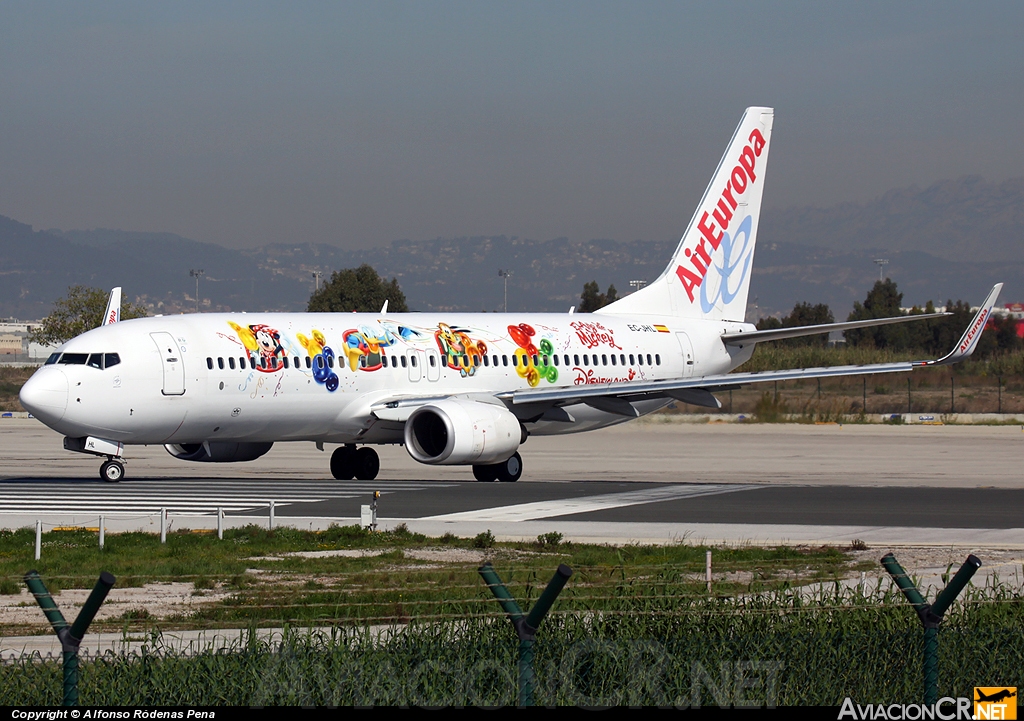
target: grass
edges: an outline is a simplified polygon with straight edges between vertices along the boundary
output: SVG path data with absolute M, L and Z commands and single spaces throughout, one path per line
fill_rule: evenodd
M 50 590 L 92 587 L 103 569 L 116 575 L 118 589 L 173 581 L 193 584 L 193 604 L 173 612 L 143 616 L 132 608 L 115 620 L 97 621 L 98 628 L 190 628 L 298 624 L 314 625 L 392 623 L 493 614 L 498 610 L 476 571 L 483 558 L 491 559 L 513 595 L 527 606 L 536 598 L 560 563 L 568 564 L 575 573 L 560 602 L 562 608 L 591 611 L 618 608 L 630 598 L 657 598 L 669 603 L 707 595 L 703 577 L 707 546 L 687 545 L 610 547 L 567 542 L 557 531 L 543 534 L 534 542 L 502 543 L 491 538 L 428 538 L 405 529 L 373 534 L 354 527 L 335 527 L 320 533 L 284 528 L 269 532 L 264 528 L 252 526 L 225 532 L 224 541 L 208 535 L 172 532 L 163 546 L 156 535 L 139 533 L 107 534 L 105 550 L 99 550 L 95 533 L 83 531 L 45 533 L 41 561 L 32 561 L 34 533 L 31 529 L 0 532 L 0 589 L 13 586 L 29 568 L 37 568 Z M 715 594 L 727 596 L 786 587 L 793 584 L 838 578 L 855 568 L 846 553 L 834 548 L 714 548 Z M 294 551 L 363 550 L 368 555 L 307 558 L 283 555 Z M 0 633 L 28 632 L 28 628 L 0 626 Z M 36 629 L 44 626 L 41 612 Z M 455 560 L 436 560 L 454 554 Z

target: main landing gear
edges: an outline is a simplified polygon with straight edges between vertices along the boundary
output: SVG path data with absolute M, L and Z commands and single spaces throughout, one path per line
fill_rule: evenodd
M 333 478 L 340 480 L 374 480 L 378 474 L 380 467 L 379 457 L 374 449 L 364 446 L 358 449 L 352 445 L 337 447 L 331 456 L 330 467 Z
M 124 476 L 125 472 L 125 467 L 122 460 L 111 457 L 101 465 L 99 473 L 101 479 L 106 482 L 113 483 L 120 482 Z
M 505 482 L 517 482 L 521 476 L 523 471 L 521 455 L 517 452 L 505 461 L 497 464 L 483 465 L 473 465 L 473 474 L 477 481 L 486 482 L 500 481 Z

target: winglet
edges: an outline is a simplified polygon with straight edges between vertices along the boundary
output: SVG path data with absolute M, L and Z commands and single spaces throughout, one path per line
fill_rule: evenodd
M 116 287 L 112 289 L 101 324 L 101 326 L 109 325 L 120 321 L 121 297 L 121 287 Z
M 945 356 L 937 360 L 926 362 L 922 365 L 943 365 L 957 363 L 969 357 L 975 350 L 1003 285 L 999 283 L 993 287 L 969 325 L 955 348 Z

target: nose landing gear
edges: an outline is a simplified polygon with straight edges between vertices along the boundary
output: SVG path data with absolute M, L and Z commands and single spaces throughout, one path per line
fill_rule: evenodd
M 124 476 L 125 471 L 125 467 L 122 460 L 111 457 L 101 465 L 99 473 L 101 479 L 106 482 L 113 483 L 120 482 Z

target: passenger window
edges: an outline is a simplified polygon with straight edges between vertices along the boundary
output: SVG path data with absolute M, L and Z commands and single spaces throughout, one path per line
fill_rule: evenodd
M 585 354 L 583 356 L 583 366 L 588 368 L 589 364 L 589 356 Z
M 512 365 L 517 367 L 518 365 L 518 356 L 513 354 L 512 359 Z
M 630 354 L 629 359 L 630 366 L 635 364 L 635 359 L 634 354 Z
M 574 360 L 574 364 L 577 366 L 581 365 L 580 364 L 580 359 L 578 354 L 574 354 L 573 358 Z
M 61 355 L 60 353 L 52 353 L 48 358 L 45 363 L 45 365 L 56 364 L 58 361 Z
M 286 355 L 282 360 L 284 368 L 289 368 L 289 359 Z
M 428 356 L 430 366 L 432 367 L 436 367 L 436 360 L 435 356 L 432 354 Z
M 626 366 L 625 355 L 625 354 L 620 354 L 620 365 Z
M 531 358 L 533 366 L 536 367 L 539 365 L 538 360 L 538 356 L 534 353 Z
M 413 368 L 418 366 L 417 357 L 414 355 L 410 357 L 410 361 Z
M 229 357 L 228 360 L 229 369 L 234 370 L 236 366 L 234 357 Z
M 483 356 L 483 365 L 485 366 L 489 366 L 488 356 L 484 355 L 486 356 Z
M 119 354 L 115 353 L 105 353 L 104 366 L 106 368 L 110 368 L 119 364 L 120 362 Z
M 553 361 L 555 366 L 559 366 L 559 358 L 556 354 L 552 356 Z
M 472 357 L 472 363 L 474 367 L 478 367 L 480 364 L 480 356 L 475 355 L 473 356 Z
M 324 359 L 323 355 L 316 355 L 316 365 L 318 370 L 324 369 Z
M 607 357 L 606 355 L 602 354 L 601 358 L 602 360 L 602 365 L 606 365 L 608 364 Z
M 616 358 L 614 354 L 612 354 L 611 357 L 611 365 L 615 366 L 616 364 Z
M 364 355 L 359 357 L 359 359 L 358 364 L 360 368 L 365 368 L 366 366 L 366 356 Z
M 508 358 L 507 356 L 503 354 L 502 357 L 502 365 L 506 367 L 508 366 Z
M 102 354 L 96 353 L 92 354 L 88 357 L 87 366 L 102 370 L 103 365 L 102 360 Z
M 213 361 L 212 357 L 207 357 L 206 361 L 208 369 L 211 370 L 213 369 Z
M 598 357 L 595 353 L 592 356 L 592 365 L 597 366 L 598 364 Z
M 251 369 L 255 369 L 256 367 L 256 361 L 255 357 L 251 356 L 249 358 L 249 362 Z
M 308 356 L 306 356 L 305 361 L 305 366 L 307 369 L 311 368 L 312 363 L 312 359 Z
M 401 365 L 403 368 L 407 367 L 407 359 L 405 355 L 401 356 Z
M 565 354 L 564 357 L 564 365 L 569 367 L 570 363 L 569 355 Z
M 260 364 L 261 368 L 266 369 L 267 367 L 267 361 L 266 357 L 261 357 L 260 362 Z
M 656 364 L 659 365 L 661 364 L 660 355 L 661 354 L 656 354 L 655 356 Z
M 327 364 L 329 368 L 333 368 L 334 366 L 334 357 L 332 356 L 328 356 L 327 359 Z
M 219 370 L 223 370 L 225 366 L 223 357 L 218 357 L 217 362 Z
M 652 360 L 652 358 L 650 354 L 647 354 L 646 358 L 647 360 L 647 365 L 653 365 Z

